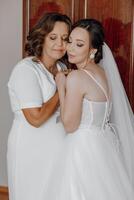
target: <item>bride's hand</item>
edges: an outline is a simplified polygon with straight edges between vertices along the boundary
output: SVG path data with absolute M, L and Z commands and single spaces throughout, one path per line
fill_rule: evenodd
M 65 87 L 66 77 L 63 72 L 59 72 L 56 74 L 55 81 L 58 88 L 59 89 L 62 87 L 66 88 Z

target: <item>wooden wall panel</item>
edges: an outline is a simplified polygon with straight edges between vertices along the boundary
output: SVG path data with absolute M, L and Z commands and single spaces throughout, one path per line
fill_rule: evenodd
M 133 60 L 134 52 L 133 48 L 134 48 L 133 44 L 134 36 L 134 25 L 133 13 L 134 1 L 132 0 L 109 0 L 88 0 L 86 6 L 87 13 L 86 17 L 98 19 L 99 20 L 103 23 L 105 30 L 106 41 L 112 50 L 113 53 L 115 58 L 118 65 L 119 70 L 124 86 L 130 101 L 133 108 L 134 110 L 134 65 Z
M 57 1 L 51 0 L 37 0 L 39 1 L 34 0 L 30 0 L 29 3 L 29 8 L 30 24 L 30 28 L 37 22 L 44 12 L 57 12 L 61 13 L 66 14 L 72 18 L 72 8 L 73 0 L 67 0 L 69 1 L 63 0 L 55 0 Z
M 74 0 L 74 15 L 73 22 L 74 22 L 82 18 L 85 18 L 85 12 L 86 0 Z

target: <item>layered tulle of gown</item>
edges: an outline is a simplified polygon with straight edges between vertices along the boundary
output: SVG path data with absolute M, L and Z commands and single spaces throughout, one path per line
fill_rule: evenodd
M 109 99 L 104 89 L 94 80 L 98 86 L 102 89 L 106 97 L 107 101 L 103 102 L 96 102 L 90 101 L 84 98 L 83 100 L 82 115 L 80 125 L 78 129 L 74 132 L 66 135 L 59 154 L 55 163 L 52 169 L 44 186 L 44 200 L 134 200 L 134 195 L 133 190 L 124 162 L 120 141 L 114 124 L 111 124 L 109 119 L 112 103 Z

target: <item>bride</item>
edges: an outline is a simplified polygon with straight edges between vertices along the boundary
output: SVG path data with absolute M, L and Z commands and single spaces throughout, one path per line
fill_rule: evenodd
M 56 79 L 59 94 L 61 110 L 61 120 L 67 133 L 64 142 L 61 152 L 46 182 L 44 193 L 44 199 L 53 200 L 132 200 L 134 197 L 133 181 L 134 159 L 134 148 L 133 115 L 119 75 L 115 61 L 109 48 L 104 42 L 104 32 L 101 23 L 94 19 L 82 19 L 74 24 L 72 31 L 70 35 L 67 50 L 69 62 L 76 64 L 78 69 L 71 72 L 67 77 L 61 72 L 57 74 Z

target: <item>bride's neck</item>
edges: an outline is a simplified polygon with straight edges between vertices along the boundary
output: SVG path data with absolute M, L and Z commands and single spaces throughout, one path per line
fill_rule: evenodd
M 87 67 L 88 66 L 90 66 L 90 64 L 95 64 L 94 60 L 89 60 L 87 61 L 87 60 L 81 63 L 76 64 L 77 68 L 79 69 L 83 69 Z

